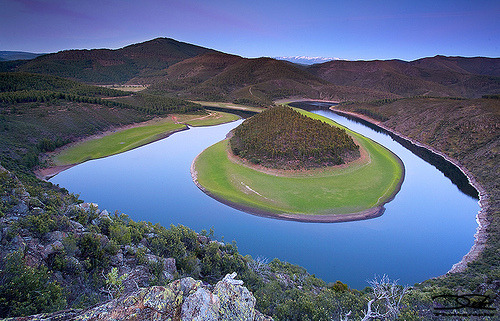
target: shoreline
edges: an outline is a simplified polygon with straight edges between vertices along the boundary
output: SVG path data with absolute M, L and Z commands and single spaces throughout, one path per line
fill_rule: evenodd
M 102 157 L 88 159 L 82 162 L 78 163 L 62 165 L 58 165 L 42 168 L 36 169 L 34 172 L 35 176 L 39 179 L 47 181 L 47 180 L 68 169 L 77 165 L 82 164 L 88 161 L 100 159 L 119 154 L 124 152 L 119 152 L 121 153 L 107 155 Z M 101 138 L 109 134 L 123 130 L 129 129 L 134 127 L 124 126 L 124 128 L 118 128 L 112 132 L 107 131 L 100 134 L 91 136 L 78 140 L 67 145 L 58 150 L 50 153 L 56 153 L 61 150 L 75 145 L 75 144 L 95 139 Z M 142 145 L 132 148 L 126 151 L 133 150 L 137 148 L 142 147 L 166 138 L 175 133 L 186 130 L 189 130 L 189 126 L 160 134 L 151 141 Z M 134 126 L 139 127 L 141 126 Z
M 489 196 L 481 185 L 467 169 L 456 160 L 436 149 L 432 147 L 414 140 L 382 124 L 382 122 L 361 114 L 340 110 L 330 106 L 330 110 L 341 115 L 343 114 L 366 121 L 410 142 L 415 145 L 426 149 L 442 157 L 455 166 L 466 176 L 470 184 L 479 192 L 479 200 L 478 202 L 480 209 L 476 216 L 476 221 L 478 226 L 474 235 L 474 243 L 469 252 L 465 254 L 461 260 L 452 266 L 450 270 L 446 274 L 464 272 L 468 264 L 476 260 L 485 247 L 487 240 L 487 232 L 486 230 L 489 224 L 487 216 L 490 210 L 489 203 Z
M 167 118 L 172 117 L 172 115 L 165 117 L 158 117 L 142 122 L 130 124 L 113 128 L 91 136 L 83 137 L 61 147 L 49 153 L 45 153 L 45 159 L 50 159 L 52 155 L 56 154 L 65 149 L 80 143 L 101 138 L 114 133 L 129 129 L 151 125 L 162 121 Z M 58 174 L 74 166 L 85 163 L 86 161 L 99 159 L 115 155 L 117 154 L 111 154 L 101 157 L 89 159 L 79 163 L 60 165 L 56 165 L 48 167 L 35 169 L 33 172 L 37 178 L 46 181 Z M 166 138 L 175 133 L 190 129 L 192 127 L 204 127 L 215 126 L 217 125 L 192 126 L 184 122 L 177 122 L 175 123 L 183 124 L 185 127 L 158 134 L 152 141 L 128 150 L 129 151 L 158 141 Z M 203 119 L 211 115 L 208 115 L 203 117 L 192 119 L 193 120 Z M 237 120 L 233 120 L 232 122 Z
M 195 164 L 198 158 L 203 153 L 203 149 L 195 158 L 192 162 L 190 168 L 191 177 L 195 185 L 205 194 L 219 202 L 236 209 L 252 215 L 268 218 L 307 223 L 338 223 L 365 220 L 380 217 L 385 211 L 384 205 L 392 201 L 401 189 L 405 175 L 405 168 L 400 158 L 390 150 L 391 154 L 395 157 L 401 166 L 402 170 L 401 176 L 397 185 L 391 194 L 380 205 L 358 212 L 342 214 L 302 214 L 280 213 L 269 211 L 230 201 L 218 196 L 204 188 L 198 181 L 198 172 L 196 171 Z
M 392 197 L 390 200 L 379 206 L 359 212 L 344 214 L 300 214 L 280 213 L 276 213 L 259 209 L 227 200 L 212 193 L 203 187 L 198 181 L 197 176 L 197 172 L 195 168 L 195 163 L 201 153 L 197 155 L 191 164 L 190 170 L 192 179 L 195 184 L 203 193 L 221 203 L 254 216 L 291 221 L 307 223 L 334 223 L 356 221 L 374 218 L 381 216 L 385 211 L 384 204 L 393 199 L 396 193 Z M 401 184 L 397 190 L 399 191 Z

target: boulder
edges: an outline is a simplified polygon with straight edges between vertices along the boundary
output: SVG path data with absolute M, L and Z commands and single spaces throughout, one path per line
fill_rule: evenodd
M 235 279 L 236 273 L 226 275 L 223 280 L 219 281 L 212 292 L 200 282 L 189 277 L 174 281 L 165 286 L 156 286 L 140 289 L 129 294 L 83 311 L 71 311 L 71 320 L 195 320 L 213 321 L 218 320 L 231 320 L 268 321 L 273 320 L 255 310 L 255 299 L 249 291 L 242 285 L 242 281 Z M 42 320 L 38 315 L 22 319 L 26 321 Z M 59 320 L 51 319 L 51 315 L 44 315 L 45 320 Z

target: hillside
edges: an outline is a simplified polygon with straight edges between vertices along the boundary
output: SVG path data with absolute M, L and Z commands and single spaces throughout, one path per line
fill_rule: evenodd
M 157 38 L 152 40 L 115 50 L 105 49 L 81 50 L 68 50 L 42 56 L 14 67 L 12 71 L 19 71 L 48 74 L 59 76 L 94 84 L 106 84 L 123 83 L 137 76 L 150 74 L 163 69 L 178 62 L 213 50 L 181 42 L 168 38 Z
M 307 98 L 346 101 L 368 101 L 378 99 L 420 96 L 436 96 L 477 98 L 487 94 L 496 94 L 500 92 L 500 58 L 490 58 L 478 57 L 472 58 L 436 56 L 408 62 L 399 60 L 349 61 L 336 60 L 308 66 L 267 58 L 250 59 L 228 54 L 167 38 L 159 38 L 118 49 L 69 50 L 41 56 L 29 61 L 0 61 L 0 71 L 19 71 L 55 75 L 92 84 L 113 84 L 146 85 L 150 93 L 182 97 L 196 100 L 229 101 L 257 106 L 270 106 L 274 101 L 284 98 Z
M 26 52 L 14 51 L 0 51 L 0 61 L 22 60 L 30 60 L 42 55 L 44 54 Z
M 307 72 L 293 64 L 268 58 L 249 59 L 220 53 L 214 54 L 210 53 L 182 61 L 168 68 L 163 75 L 153 78 L 156 82 L 148 88 L 146 92 L 173 94 L 183 97 L 198 100 L 232 101 L 237 103 L 261 106 L 271 106 L 274 100 L 290 97 L 307 97 L 319 99 L 342 100 L 350 99 L 367 100 L 398 97 L 396 95 L 368 89 L 333 85 Z M 138 80 L 132 79 L 131 83 Z
M 463 272 L 449 275 L 445 278 L 427 281 L 428 284 L 437 284 L 451 288 L 464 287 L 472 290 L 485 291 L 490 288 L 498 292 L 498 279 L 500 263 L 498 253 L 500 246 L 499 234 L 500 220 L 500 188 L 498 179 L 498 174 L 500 170 L 499 156 L 500 144 L 500 99 L 481 99 L 459 100 L 428 98 L 413 98 L 393 101 L 339 105 L 339 109 L 359 113 L 378 118 L 376 122 L 421 143 L 428 145 L 456 160 L 469 172 L 482 187 L 481 194 L 483 213 L 488 222 L 481 222 L 487 233 L 480 237 L 479 246 L 486 246 L 480 257 Z
M 306 69 L 313 74 L 336 85 L 352 86 L 388 92 L 405 97 L 422 95 L 429 96 L 443 96 L 477 98 L 485 94 L 494 94 L 500 92 L 500 80 L 499 76 L 500 64 L 500 58 L 485 58 L 479 57 L 473 58 L 436 56 L 408 62 L 398 60 L 376 61 L 345 61 L 337 60 L 311 66 Z

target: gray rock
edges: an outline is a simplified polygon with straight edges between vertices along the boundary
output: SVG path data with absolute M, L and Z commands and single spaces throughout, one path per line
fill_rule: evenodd
M 71 316 L 71 320 L 194 320 L 202 320 L 206 321 L 227 320 L 271 321 L 272 319 L 261 314 L 254 308 L 255 300 L 249 291 L 241 285 L 241 281 L 233 279 L 236 274 L 228 274 L 224 279 L 217 283 L 213 292 L 203 286 L 201 281 L 197 281 L 191 278 L 185 278 L 174 281 L 164 287 L 158 286 L 140 289 L 129 294 L 83 311 L 78 311 Z M 29 321 L 41 320 L 33 317 L 27 317 L 22 320 Z M 55 320 L 48 318 L 52 315 L 46 315 L 47 320 Z
M 86 231 L 84 226 L 78 222 L 71 220 L 69 220 L 70 223 L 72 227 L 75 232 L 80 234 L 85 232 Z
M 214 293 L 219 299 L 221 303 L 220 310 L 220 316 L 219 320 L 255 320 L 255 306 L 256 300 L 250 292 L 246 288 L 242 286 L 243 281 L 234 279 L 236 272 L 225 276 L 223 280 L 219 281 L 215 286 Z
M 61 242 L 66 236 L 67 238 L 67 233 L 60 231 L 55 231 L 45 234 L 45 238 L 51 243 L 56 242 L 54 241 L 59 241 Z
M 210 240 L 207 236 L 202 235 L 198 235 L 197 237 L 198 241 L 202 244 L 207 244 L 211 241 Z
M 182 305 L 181 312 L 181 320 L 210 321 L 215 321 L 219 319 L 219 315 L 220 303 L 218 297 L 214 295 L 206 289 L 200 287 L 193 293 L 187 297 Z
M 11 210 L 14 215 L 23 216 L 25 216 L 28 212 L 29 208 L 28 207 L 24 201 L 21 201 L 12 208 Z
M 110 257 L 110 261 L 111 265 L 116 266 L 118 266 L 123 265 L 124 257 L 122 252 L 120 251 L 115 255 Z

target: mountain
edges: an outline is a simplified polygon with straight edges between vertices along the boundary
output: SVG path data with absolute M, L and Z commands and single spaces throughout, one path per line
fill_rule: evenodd
M 213 50 L 181 42 L 168 38 L 157 38 L 152 40 L 115 50 L 105 49 L 81 50 L 68 50 L 42 56 L 18 66 L 13 69 L 17 71 L 49 74 L 95 84 L 106 84 L 123 83 L 137 76 L 153 74 L 178 62 Z
M 348 61 L 336 60 L 310 65 L 301 65 L 286 61 L 269 58 L 250 59 L 166 38 L 157 38 L 152 40 L 127 46 L 119 49 L 69 50 L 41 56 L 29 61 L 12 61 L 0 62 L 0 71 L 19 71 L 54 75 L 93 84 L 134 84 L 147 85 L 150 93 L 179 96 L 183 98 L 205 100 L 222 100 L 254 105 L 267 106 L 282 98 L 304 98 L 335 100 L 368 100 L 420 96 L 434 96 L 475 98 L 500 92 L 500 58 L 476 57 L 472 58 L 436 56 L 408 62 L 399 60 Z M 310 57 L 285 57 L 290 59 L 306 59 L 309 63 L 316 60 Z
M 343 100 L 350 96 L 360 100 L 371 99 L 392 98 L 396 95 L 366 89 L 332 85 L 327 81 L 323 80 L 291 63 L 270 58 L 260 58 L 250 59 L 222 53 L 207 53 L 180 62 L 170 67 L 160 76 L 156 76 L 153 83 L 146 91 L 157 94 L 165 93 L 177 95 L 186 98 L 205 100 L 227 100 L 250 105 L 270 105 L 274 100 L 291 97 L 308 97 L 318 99 Z M 130 81 L 132 83 L 139 81 L 137 78 Z
M 24 60 L 30 60 L 45 54 L 41 53 L 35 53 L 16 51 L 0 51 L 0 61 Z
M 500 93 L 500 58 L 485 58 L 481 57 L 471 58 L 437 56 L 408 62 L 399 60 L 349 61 L 338 60 L 310 66 L 306 70 L 320 78 L 337 85 L 361 87 L 387 92 L 402 96 L 416 96 L 420 95 L 433 96 L 447 96 L 476 98 L 486 94 Z

